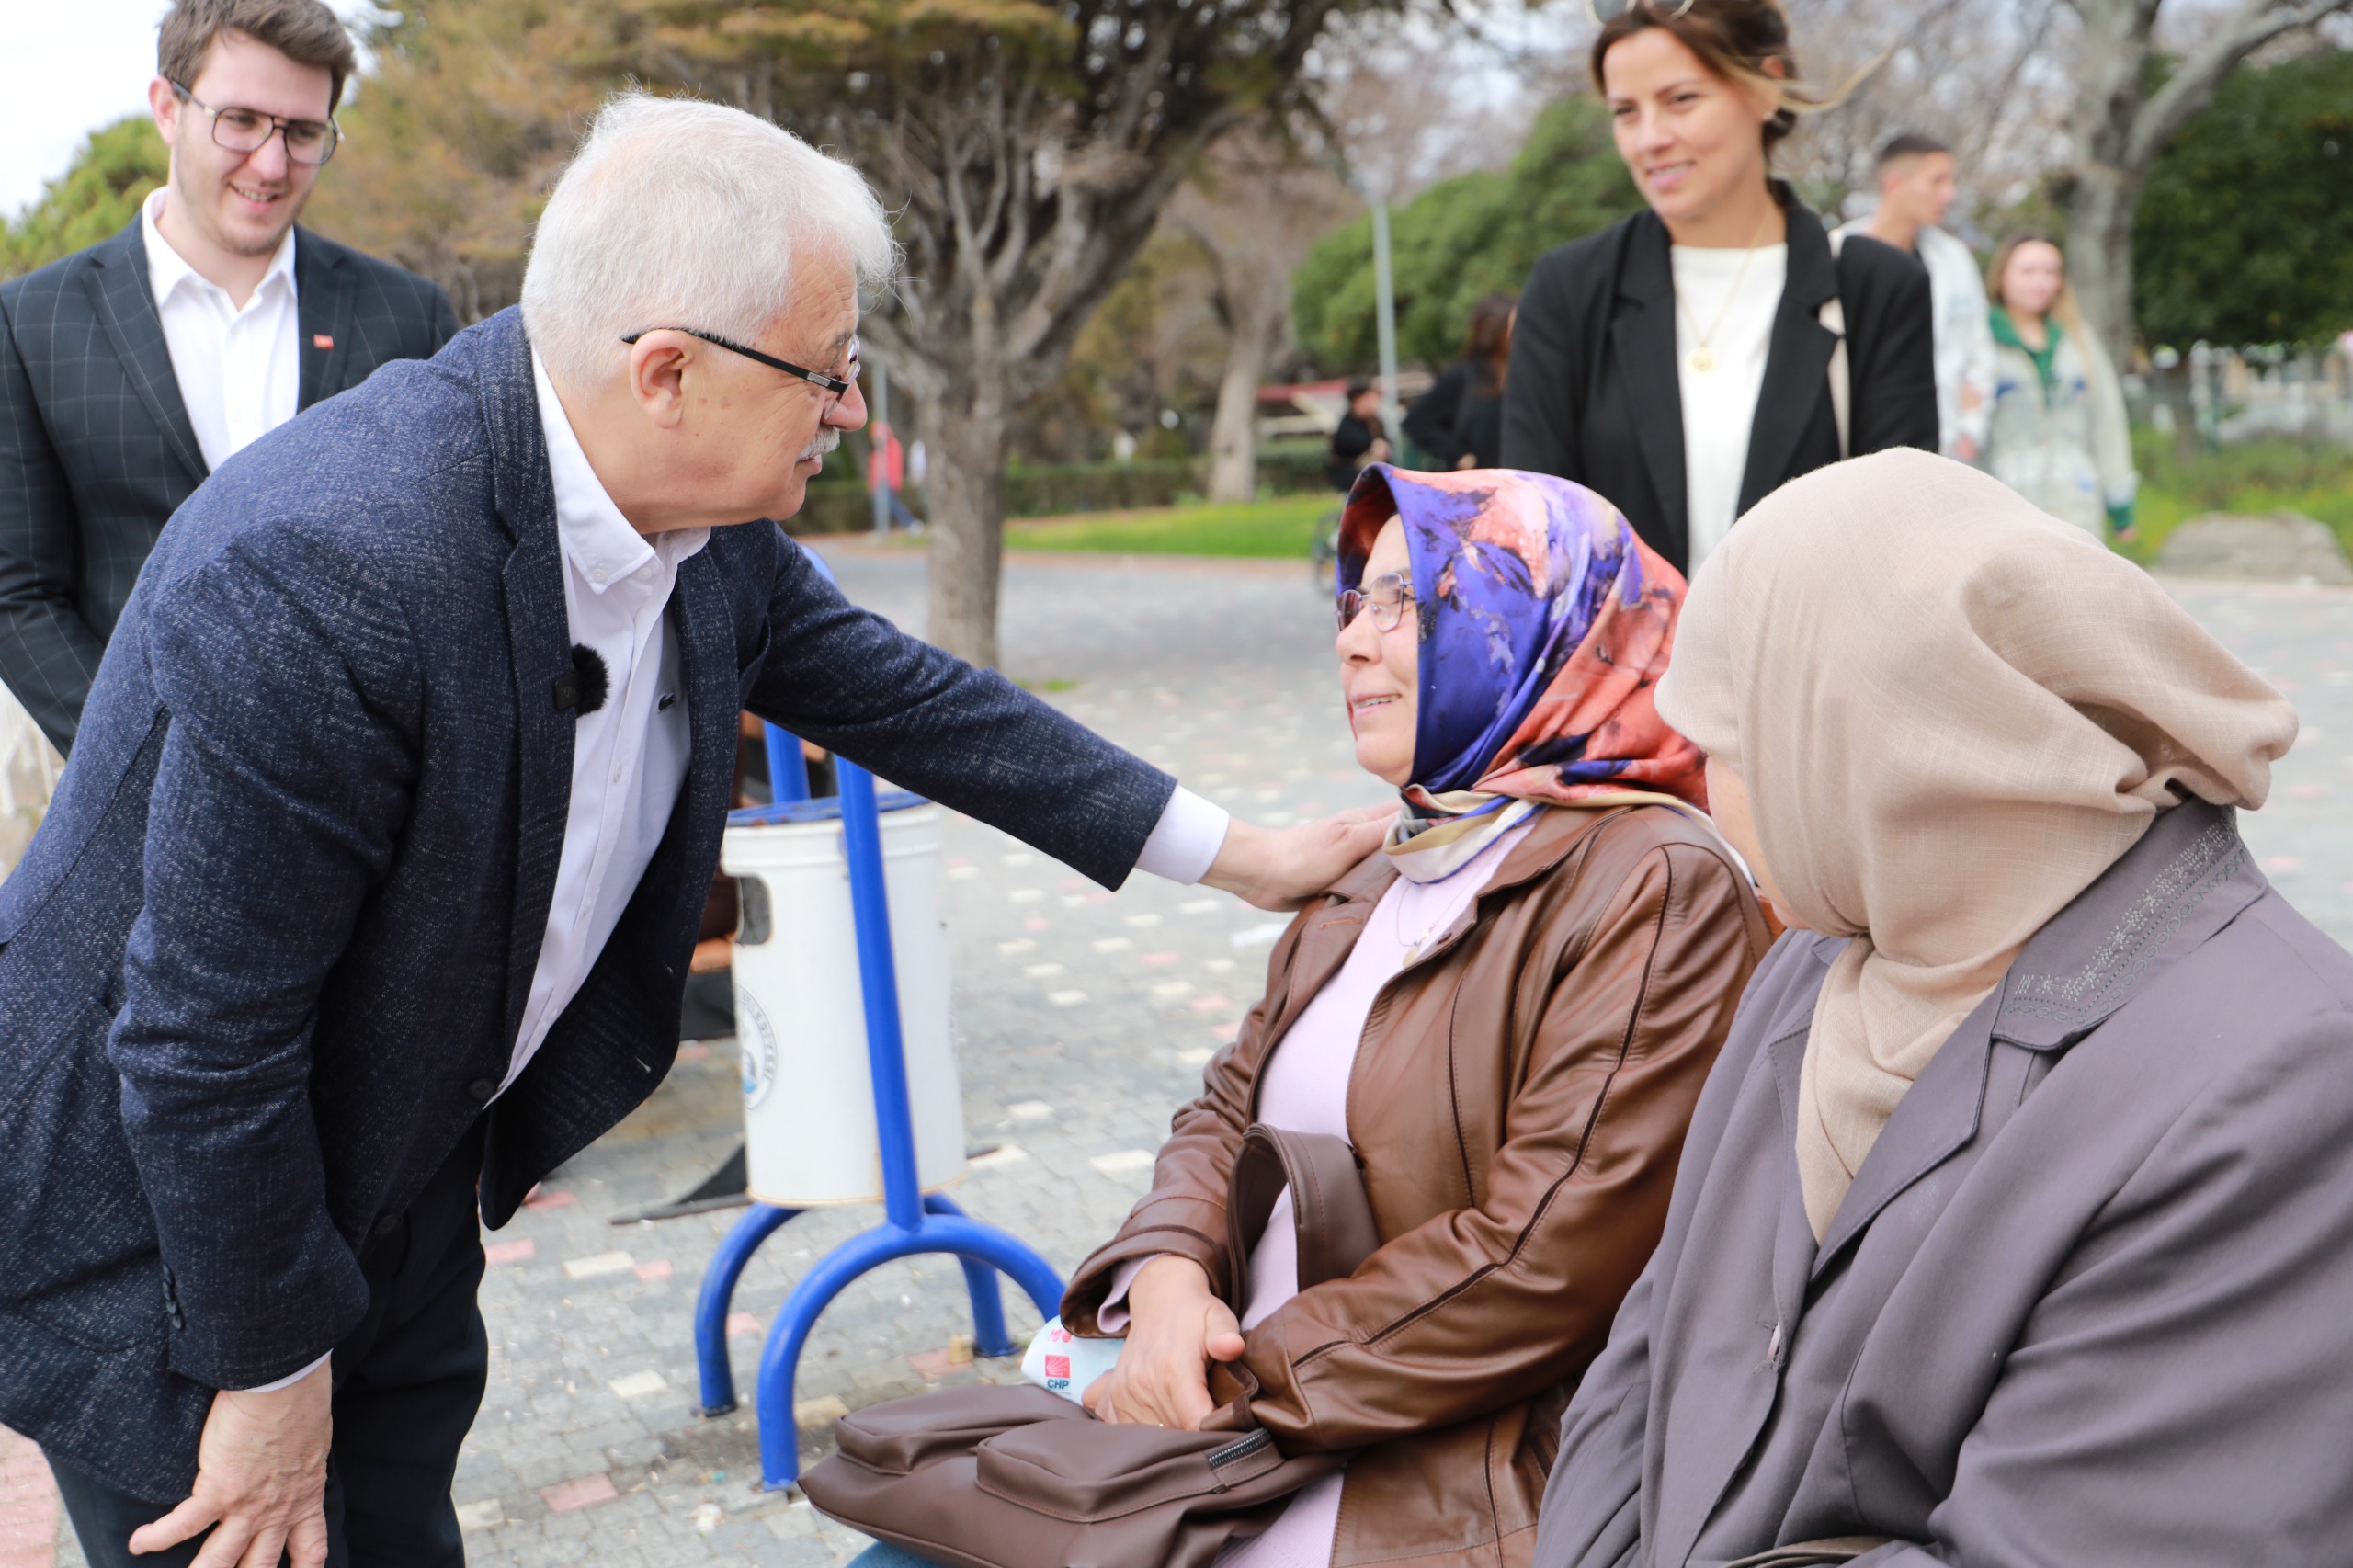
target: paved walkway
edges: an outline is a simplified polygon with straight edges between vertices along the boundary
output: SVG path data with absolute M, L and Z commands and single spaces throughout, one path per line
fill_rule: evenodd
M 483 1301 L 494 1346 L 490 1389 L 455 1486 L 476 1564 L 828 1565 L 862 1543 L 784 1498 L 756 1492 L 756 1440 L 748 1414 L 699 1420 L 689 1319 L 699 1274 L 734 1211 L 617 1229 L 609 1216 L 684 1191 L 733 1147 L 739 1125 L 732 1045 L 688 1048 L 673 1077 L 639 1113 L 551 1178 L 532 1206 L 494 1236 Z M 1260 990 L 1266 949 L 1280 922 L 1223 896 L 1140 878 L 1114 897 L 993 830 L 956 818 L 946 827 L 946 913 L 954 944 L 956 1022 L 971 1142 L 996 1146 L 956 1193 L 975 1215 L 1016 1230 L 1065 1271 L 1110 1232 L 1143 1185 L 1168 1117 Z M 1254 820 L 1278 825 L 1384 795 L 1353 767 L 1330 660 L 1329 612 L 1302 567 L 1017 560 L 1006 572 L 1006 665 L 1084 721 Z M 2308 722 L 2304 739 L 2280 769 L 2275 804 L 2245 824 L 2268 873 L 2340 940 L 2353 941 L 2353 829 L 2341 804 L 2353 789 L 2353 591 L 2187 585 L 2175 590 L 2231 647 L 2291 692 Z M 804 1455 L 813 1459 L 842 1409 L 968 1379 L 1011 1377 L 1011 1364 L 964 1362 L 966 1318 L 957 1270 L 945 1259 L 884 1267 L 837 1300 L 809 1345 L 799 1391 Z M 824 1249 L 877 1217 L 861 1209 L 804 1215 L 768 1243 L 745 1277 L 733 1343 L 743 1394 L 766 1327 L 793 1280 Z M 0 1447 L 0 1568 L 48 1568 L 25 1531 L 46 1532 L 45 1493 L 26 1452 Z M 853 597 L 919 627 L 924 569 L 919 555 L 829 551 Z M 1016 1333 L 1026 1337 L 1038 1314 L 1008 1290 Z

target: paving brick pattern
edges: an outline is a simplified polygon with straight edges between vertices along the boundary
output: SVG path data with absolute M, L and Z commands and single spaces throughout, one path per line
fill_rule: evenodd
M 787 1497 L 759 1493 L 750 1387 L 764 1333 L 792 1283 L 824 1249 L 880 1217 L 864 1207 L 803 1214 L 768 1242 L 745 1273 L 729 1328 L 744 1408 L 721 1419 L 699 1418 L 689 1318 L 703 1267 L 738 1210 L 616 1229 L 610 1215 L 683 1192 L 732 1149 L 740 1123 L 732 1044 L 688 1048 L 671 1079 L 637 1115 L 563 1169 L 492 1244 L 483 1299 L 494 1345 L 490 1388 L 454 1488 L 473 1562 L 514 1565 L 835 1564 L 864 1544 Z M 992 829 L 952 818 L 944 831 L 944 899 L 955 952 L 954 1001 L 970 1142 L 994 1148 L 955 1194 L 975 1216 L 1011 1228 L 1066 1271 L 1111 1231 L 1143 1186 L 1168 1119 L 1261 988 L 1267 947 L 1280 922 L 1222 895 L 1141 878 L 1112 897 Z M 1275 825 L 1382 797 L 1383 790 L 1354 769 L 1333 685 L 1328 612 L 1302 567 L 1029 561 L 1008 568 L 1005 611 L 1006 668 L 1087 722 L 1251 819 Z M 2245 824 L 2268 873 L 2339 940 L 2353 941 L 2353 832 L 2342 805 L 2353 792 L 2353 591 L 2179 584 L 2173 590 L 2235 652 L 2290 691 L 2308 728 L 2278 776 L 2273 806 Z M 838 1297 L 808 1345 L 797 1393 L 804 1463 L 822 1453 L 832 1419 L 851 1407 L 959 1381 L 1015 1376 L 1011 1361 L 968 1360 L 969 1322 L 954 1262 L 943 1257 L 887 1266 Z M 829 550 L 852 597 L 908 626 L 921 626 L 922 561 L 911 554 Z M 1025 1340 L 1039 1314 L 1008 1287 L 1008 1316 Z M 0 1494 L 24 1467 L 0 1449 Z

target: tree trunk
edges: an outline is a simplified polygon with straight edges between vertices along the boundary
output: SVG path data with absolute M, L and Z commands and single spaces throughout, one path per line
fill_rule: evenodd
M 999 663 L 997 627 L 1004 521 L 1002 481 L 1006 457 L 1007 419 L 1002 376 L 983 367 L 958 379 L 935 404 L 936 414 L 928 433 L 929 582 L 927 640 L 975 665 L 993 667 Z
M 1208 497 L 1214 502 L 1249 502 L 1256 497 L 1255 449 L 1257 394 L 1268 355 L 1273 324 L 1265 310 L 1255 307 L 1231 310 L 1232 325 L 1210 441 L 1211 462 Z
M 2134 332 L 2133 235 L 2143 177 L 2103 164 L 2089 164 L 2078 169 L 2067 206 L 2068 273 L 2087 324 L 2120 374 L 2130 367 L 2129 354 Z

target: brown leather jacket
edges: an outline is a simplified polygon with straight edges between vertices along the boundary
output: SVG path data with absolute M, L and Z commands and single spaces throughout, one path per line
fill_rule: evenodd
M 1561 1411 L 1659 1237 L 1688 1119 L 1768 934 L 1745 878 L 1708 830 L 1668 808 L 1548 810 L 1461 919 L 1375 998 L 1350 1076 L 1347 1113 L 1382 1245 L 1350 1277 L 1302 1292 L 1247 1335 L 1246 1360 L 1263 1390 L 1251 1410 L 1287 1449 L 1351 1449 L 1333 1565 L 1404 1562 L 1508 1568 L 1528 1562 Z M 1304 1006 L 1340 968 L 1394 871 L 1378 853 L 1298 915 L 1273 951 L 1266 996 L 1207 1071 L 1204 1095 L 1177 1112 L 1147 1193 L 1114 1239 L 1082 1265 L 1062 1305 L 1063 1322 L 1086 1335 L 1121 1260 L 1173 1251 L 1197 1259 L 1215 1280 L 1227 1278 L 1223 1198 L 1239 1138 L 1253 1118 L 1261 1067 Z

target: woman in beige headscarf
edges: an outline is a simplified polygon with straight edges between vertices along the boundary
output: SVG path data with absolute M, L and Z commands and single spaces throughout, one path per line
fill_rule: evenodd
M 1541 1566 L 1737 1562 L 1779 1547 L 1814 1543 L 1790 1562 L 2197 1564 L 2341 1560 L 2340 1522 L 2352 1516 L 2353 1335 L 2353 960 L 2270 891 L 2237 837 L 2233 809 L 2259 807 L 2296 727 L 2292 710 L 2138 571 L 1980 473 L 1922 453 L 1890 453 L 1841 465 L 1788 485 L 1746 517 L 1692 585 L 1660 710 L 1709 752 L 1711 801 L 1791 932 L 1760 967 L 1696 1115 L 1662 1244 L 1566 1417 L 1535 1561 Z

